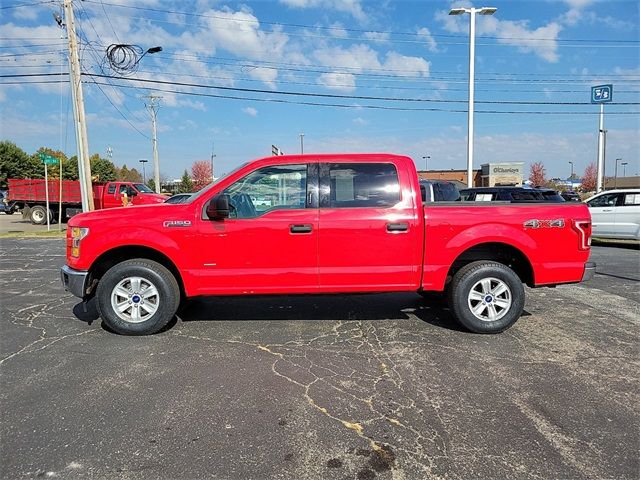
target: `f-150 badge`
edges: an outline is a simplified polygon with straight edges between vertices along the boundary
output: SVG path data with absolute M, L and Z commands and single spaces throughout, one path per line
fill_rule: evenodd
M 190 227 L 191 225 L 191 221 L 187 220 L 173 220 L 169 221 L 164 221 L 163 226 L 166 227 Z
M 565 224 L 564 219 L 546 220 L 531 219 L 524 222 L 523 225 L 525 229 L 530 228 L 534 229 L 541 228 L 564 228 Z

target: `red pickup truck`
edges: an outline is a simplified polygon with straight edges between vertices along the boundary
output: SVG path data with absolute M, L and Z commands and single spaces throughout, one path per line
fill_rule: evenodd
M 8 213 L 12 213 L 17 210 L 22 210 L 25 218 L 29 218 L 33 224 L 47 224 L 46 191 L 46 183 L 44 179 L 8 179 L 8 194 L 5 209 Z M 163 202 L 169 197 L 155 193 L 145 185 L 140 183 L 113 181 L 115 182 L 97 183 L 92 184 L 95 209 L 122 207 L 125 203 L 133 205 L 151 204 Z M 62 209 L 62 218 L 66 219 L 82 211 L 80 187 L 79 181 L 67 180 L 62 180 L 62 192 L 59 179 L 48 180 L 49 198 L 49 211 L 50 221 L 57 219 L 60 208 Z
M 174 317 L 182 298 L 209 295 L 312 294 L 414 291 L 420 293 L 447 292 L 454 318 L 473 332 L 493 333 L 505 330 L 521 316 L 525 300 L 524 284 L 534 287 L 580 282 L 592 276 L 596 265 L 587 261 L 590 253 L 591 219 L 586 205 L 573 203 L 537 204 L 437 202 L 423 204 L 416 169 L 410 157 L 385 154 L 328 154 L 269 157 L 247 163 L 181 204 L 166 204 L 128 209 L 114 209 L 77 215 L 70 220 L 67 236 L 67 263 L 60 272 L 65 289 L 84 299 L 95 296 L 100 317 L 114 332 L 132 335 L 157 333 Z

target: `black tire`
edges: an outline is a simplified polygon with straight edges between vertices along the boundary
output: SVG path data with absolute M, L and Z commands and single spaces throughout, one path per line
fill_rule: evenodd
M 455 318 L 459 323 L 469 330 L 476 333 L 498 333 L 507 329 L 515 323 L 521 315 L 524 307 L 525 299 L 524 287 L 521 280 L 513 270 L 502 264 L 490 261 L 476 261 L 461 268 L 454 276 L 448 291 L 448 301 Z M 509 288 L 502 292 L 503 285 Z M 472 309 L 475 309 L 479 316 L 476 315 Z
M 10 215 L 11 215 L 15 212 L 12 210 L 5 210 L 5 214 Z
M 47 223 L 47 210 L 44 206 L 36 205 L 30 208 L 29 214 L 29 218 L 32 224 L 38 225 L 42 225 Z M 49 209 L 49 218 L 51 222 L 51 212 Z
M 159 263 L 145 259 L 135 259 L 122 262 L 110 268 L 100 280 L 96 292 L 96 305 L 101 318 L 112 331 L 124 335 L 148 335 L 156 333 L 165 327 L 174 316 L 180 303 L 180 289 L 176 279 L 170 271 Z M 155 287 L 157 293 L 147 298 L 143 293 L 149 289 L 149 285 Z M 127 310 L 118 313 L 114 307 L 114 302 Z M 123 295 L 118 294 L 124 290 L 130 293 L 129 300 Z M 136 281 L 138 290 L 133 289 Z M 149 308 L 155 311 L 149 313 Z M 141 302 L 136 304 L 132 302 Z

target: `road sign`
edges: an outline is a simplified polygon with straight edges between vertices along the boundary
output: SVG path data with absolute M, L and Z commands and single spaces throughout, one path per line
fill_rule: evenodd
M 283 155 L 285 154 L 279 149 L 279 148 L 274 145 L 272 145 L 272 155 L 276 156 Z
M 605 103 L 612 102 L 613 86 L 612 84 L 603 85 L 597 86 L 591 88 L 591 103 Z
M 39 157 L 44 164 L 49 164 L 49 165 L 58 163 L 58 159 L 50 155 L 41 152 L 40 154 L 39 152 Z

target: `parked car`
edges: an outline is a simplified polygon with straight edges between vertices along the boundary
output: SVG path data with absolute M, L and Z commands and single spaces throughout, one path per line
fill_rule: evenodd
M 508 186 L 497 186 L 495 187 L 479 187 L 464 189 L 460 190 L 461 199 L 464 201 L 501 201 L 515 203 L 533 203 L 548 202 L 561 203 L 565 201 L 558 192 L 552 189 Z
M 4 213 L 9 215 L 14 213 L 17 209 L 15 209 L 12 204 L 11 206 L 9 203 L 8 196 L 8 191 L 6 190 L 0 190 L 0 212 L 4 212 Z
M 591 222 L 586 204 L 531 203 L 526 205 L 446 202 L 422 203 L 415 161 L 405 156 L 386 154 L 273 155 L 246 164 L 194 195 L 185 205 L 154 205 L 83 213 L 71 218 L 67 232 L 67 261 L 61 272 L 63 287 L 84 300 L 95 297 L 97 309 L 104 323 L 114 332 L 132 335 L 153 334 L 167 326 L 184 298 L 211 295 L 265 295 L 415 292 L 428 297 L 430 292 L 447 292 L 452 316 L 470 330 L 480 333 L 498 333 L 510 327 L 521 316 L 525 302 L 524 284 L 537 287 L 580 282 L 593 276 L 595 264 L 589 262 Z M 273 204 L 264 210 L 257 209 L 251 198 L 261 198 L 268 191 Z
M 421 179 L 419 181 L 421 192 L 423 202 L 444 201 L 460 201 L 460 193 L 457 187 L 453 182 L 438 180 L 425 180 Z
M 171 195 L 173 196 L 167 198 L 164 203 L 175 204 L 179 204 L 187 202 L 190 197 L 194 194 L 192 193 L 178 193 L 178 194 Z
M 617 239 L 631 239 L 640 240 L 640 189 L 625 189 L 623 190 L 614 190 L 602 192 L 586 200 L 592 218 L 593 232 L 594 237 Z
M 564 191 L 560 193 L 560 194 L 565 201 L 570 201 L 581 202 L 581 198 L 580 197 L 576 192 L 572 191 Z

